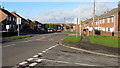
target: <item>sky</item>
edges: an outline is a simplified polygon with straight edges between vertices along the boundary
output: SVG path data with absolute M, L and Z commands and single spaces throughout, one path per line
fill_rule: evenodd
M 2 2 L 2 4 L 5 8 L 6 10 L 11 11 L 9 12 L 15 11 L 21 16 L 27 19 L 28 18 L 32 20 L 36 20 L 40 22 L 47 23 L 63 23 L 64 21 L 64 17 L 66 18 L 66 22 L 69 23 L 75 22 L 74 21 L 74 19 L 78 17 L 79 19 L 84 20 L 87 18 L 91 18 L 92 17 L 93 3 L 94 2 Z M 96 15 L 100 15 L 104 13 L 104 11 L 106 11 L 110 10 L 114 8 L 117 8 L 118 2 L 97 2 L 96 5 Z

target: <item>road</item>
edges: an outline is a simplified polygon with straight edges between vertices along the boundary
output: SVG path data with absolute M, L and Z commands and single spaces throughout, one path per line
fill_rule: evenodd
M 29 59 L 33 59 L 32 57 L 36 55 L 41 54 L 41 57 L 37 57 L 42 60 L 41 61 L 41 62 L 34 65 L 38 66 L 96 66 L 94 67 L 99 66 L 103 66 L 101 67 L 108 66 L 116 66 L 120 65 L 118 63 L 118 58 L 114 57 L 102 56 L 94 54 L 92 54 L 85 52 L 77 50 L 76 50 L 62 46 L 59 44 L 57 43 L 68 35 L 64 34 L 65 33 L 52 33 L 50 34 L 45 34 L 37 35 L 33 37 L 22 39 L 17 40 L 5 43 L 1 46 L 3 46 L 2 51 L 3 66 L 15 66 L 17 64 L 23 63 L 27 60 L 28 61 Z M 29 65 L 32 63 L 28 64 L 30 63 L 27 64 Z

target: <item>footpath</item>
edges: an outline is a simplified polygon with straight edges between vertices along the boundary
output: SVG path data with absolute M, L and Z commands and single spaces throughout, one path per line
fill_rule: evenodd
M 96 44 L 90 43 L 90 41 L 88 37 L 86 36 L 82 36 L 82 40 L 79 42 L 75 43 L 71 42 L 73 43 L 63 42 L 61 43 L 68 46 L 69 46 L 78 48 L 87 50 L 99 53 L 107 54 L 114 55 L 119 55 L 120 54 L 119 50 L 120 52 L 120 48 L 107 47 L 107 46 Z

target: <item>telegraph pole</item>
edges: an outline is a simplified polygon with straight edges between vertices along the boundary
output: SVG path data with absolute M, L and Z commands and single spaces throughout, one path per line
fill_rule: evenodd
M 66 31 L 66 18 L 64 16 L 64 20 L 65 28 L 64 30 Z
M 94 1 L 93 12 L 93 24 L 92 22 L 93 30 L 93 39 L 95 36 L 95 32 L 94 28 L 95 16 L 95 0 Z
M 76 39 L 78 36 L 78 17 L 77 19 L 76 30 Z
M 82 23 L 80 19 L 80 37 L 82 34 L 82 30 L 81 32 L 82 27 Z

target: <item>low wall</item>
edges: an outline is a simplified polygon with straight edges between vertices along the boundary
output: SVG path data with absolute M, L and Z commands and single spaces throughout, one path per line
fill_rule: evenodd
M 120 36 L 120 32 L 105 32 L 101 31 L 100 34 L 94 34 L 96 35 L 109 36 Z M 88 34 L 85 35 L 93 35 L 91 31 L 89 31 Z
M 104 32 L 102 30 L 100 35 L 105 36 L 114 36 L 114 32 Z

